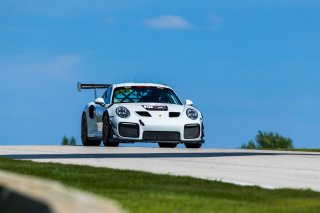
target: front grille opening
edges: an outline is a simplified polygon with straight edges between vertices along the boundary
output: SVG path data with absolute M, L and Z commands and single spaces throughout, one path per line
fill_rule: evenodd
M 120 136 L 125 137 L 138 138 L 139 136 L 139 125 L 135 123 L 120 123 L 119 126 L 119 132 Z
M 161 131 L 145 131 L 143 134 L 143 140 L 152 141 L 180 141 L 180 134 L 179 132 Z
M 169 112 L 169 117 L 179 117 L 180 116 L 180 112 Z
M 184 137 L 185 139 L 189 139 L 198 138 L 200 135 L 200 125 L 198 124 L 194 124 L 190 125 L 185 125 L 184 130 Z
M 141 116 L 147 117 L 151 117 L 151 114 L 149 112 L 143 111 L 136 111 L 137 114 Z

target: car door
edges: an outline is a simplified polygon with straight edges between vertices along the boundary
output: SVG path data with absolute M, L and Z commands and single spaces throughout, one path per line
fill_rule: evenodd
M 110 104 L 111 95 L 112 87 L 109 87 L 105 92 L 102 97 L 103 98 L 105 103 L 104 105 L 96 104 L 95 116 L 96 120 L 97 128 L 97 133 L 102 135 L 102 130 L 103 120 L 102 122 L 103 115 L 106 109 Z

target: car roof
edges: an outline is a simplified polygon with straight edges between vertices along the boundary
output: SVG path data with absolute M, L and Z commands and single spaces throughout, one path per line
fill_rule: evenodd
M 114 88 L 119 87 L 137 86 L 145 86 L 158 87 L 162 87 L 172 89 L 168 86 L 163 84 L 149 83 L 133 83 L 127 82 L 129 83 L 124 83 L 114 84 L 113 86 Z

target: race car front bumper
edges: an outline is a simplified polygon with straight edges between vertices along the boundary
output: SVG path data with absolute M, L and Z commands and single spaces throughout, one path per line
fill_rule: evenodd
M 160 119 L 156 121 L 149 119 L 142 119 L 138 118 L 135 123 L 133 120 L 128 121 L 125 119 L 116 118 L 111 120 L 113 133 L 113 138 L 121 141 L 122 142 L 133 142 L 137 141 L 156 142 L 181 143 L 203 143 L 204 136 L 202 119 L 198 119 L 194 121 L 187 118 L 176 118 Z

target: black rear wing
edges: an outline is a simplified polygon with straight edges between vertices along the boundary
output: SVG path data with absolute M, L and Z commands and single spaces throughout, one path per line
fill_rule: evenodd
M 77 84 L 77 88 L 80 93 L 82 89 L 94 89 L 95 95 L 95 100 L 97 97 L 96 89 L 105 89 L 110 87 L 111 86 L 113 85 L 109 84 L 83 84 L 79 82 Z

